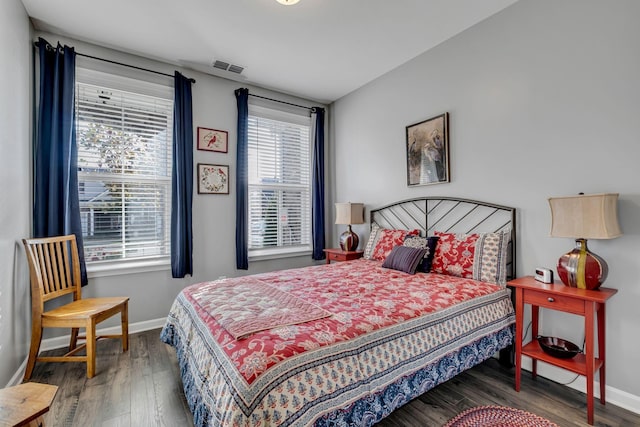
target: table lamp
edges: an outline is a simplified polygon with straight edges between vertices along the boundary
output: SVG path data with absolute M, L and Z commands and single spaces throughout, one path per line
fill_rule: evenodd
M 354 251 L 358 248 L 359 240 L 358 235 L 351 230 L 351 224 L 364 224 L 364 208 L 362 203 L 336 203 L 336 217 L 335 224 L 346 225 L 348 226 L 347 231 L 341 234 L 340 239 L 340 246 L 343 251 Z
M 611 239 L 622 235 L 617 218 L 617 206 L 618 194 L 594 194 L 586 195 L 582 193 L 574 196 L 548 198 L 552 216 L 551 237 L 567 237 L 576 239 L 576 245 L 574 249 L 566 254 L 562 255 L 558 261 L 557 270 L 559 277 L 565 285 L 585 289 L 597 289 L 606 279 L 608 272 L 607 263 L 599 256 L 589 251 L 587 244 L 587 239 Z

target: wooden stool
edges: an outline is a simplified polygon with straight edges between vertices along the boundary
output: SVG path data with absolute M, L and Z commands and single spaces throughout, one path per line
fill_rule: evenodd
M 0 427 L 16 427 L 20 426 L 35 427 L 44 427 L 44 419 L 42 415 L 48 412 L 56 394 L 58 387 L 54 385 L 44 384 L 30 382 L 0 390 Z

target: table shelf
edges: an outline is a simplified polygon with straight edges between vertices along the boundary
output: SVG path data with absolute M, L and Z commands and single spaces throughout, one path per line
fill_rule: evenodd
M 523 346 L 522 351 L 522 355 L 540 361 L 562 368 L 581 375 L 586 376 L 587 372 L 586 356 L 581 353 L 578 354 L 572 358 L 566 358 L 566 359 L 555 357 L 544 352 L 537 341 L 531 341 Z M 602 360 L 595 358 L 594 369 L 595 373 L 603 364 Z

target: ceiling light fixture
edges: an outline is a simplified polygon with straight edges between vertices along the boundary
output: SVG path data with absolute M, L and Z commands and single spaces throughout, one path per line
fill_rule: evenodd
M 277 0 L 278 3 L 285 5 L 293 5 L 299 2 L 299 0 Z

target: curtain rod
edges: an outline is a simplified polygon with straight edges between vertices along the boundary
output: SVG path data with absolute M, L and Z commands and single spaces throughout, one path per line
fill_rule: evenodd
M 174 75 L 145 68 L 123 63 L 85 54 L 76 51 L 76 55 L 113 64 L 131 68 L 152 73 L 169 77 L 174 78 Z M 192 78 L 187 79 L 193 83 L 196 83 L 196 80 Z M 34 46 L 38 46 L 38 41 L 34 42 Z
M 248 95 L 254 97 L 263 99 L 288 105 L 309 110 L 309 111 L 313 111 L 319 107 L 309 107 L 283 101 L 258 95 L 253 94 L 249 93 Z
M 169 77 L 174 78 L 174 75 L 145 68 L 136 66 L 115 61 L 106 59 L 85 54 L 77 52 L 76 51 L 76 55 L 105 62 L 114 64 L 131 68 L 139 70 L 153 73 Z M 196 83 L 196 80 L 192 78 L 187 79 L 193 83 Z

